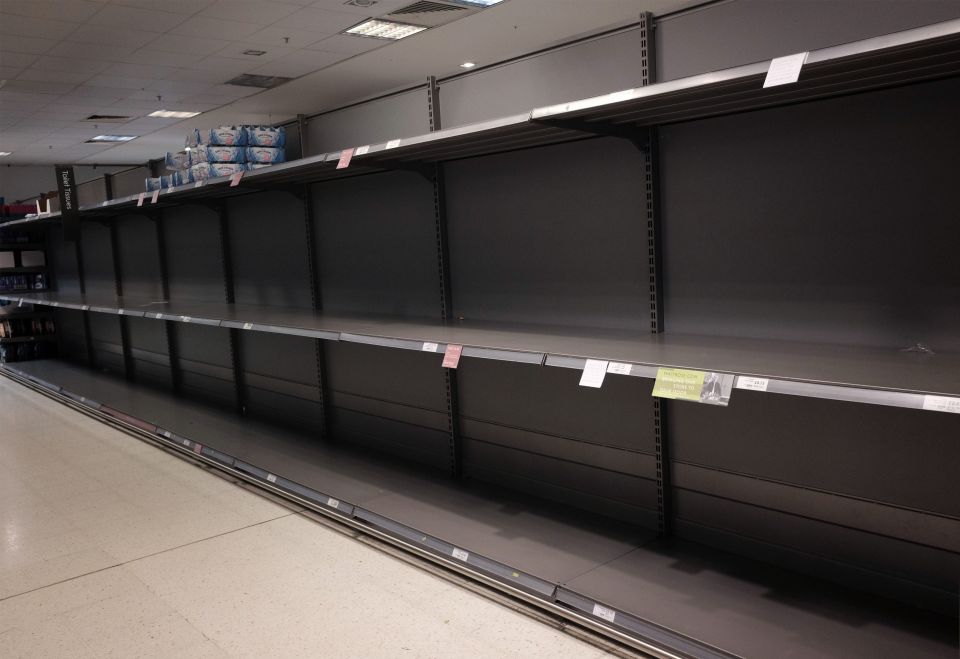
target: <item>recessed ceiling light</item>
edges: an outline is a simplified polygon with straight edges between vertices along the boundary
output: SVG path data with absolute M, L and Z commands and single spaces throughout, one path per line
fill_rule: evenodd
M 368 8 L 376 4 L 376 0 L 348 0 L 343 4 L 347 5 L 354 6 L 362 8 Z
M 503 0 L 452 0 L 458 3 L 478 6 L 487 7 L 500 3 Z
M 468 61 L 463 63 L 459 66 L 462 68 L 469 69 L 475 67 L 476 65 L 474 62 Z
M 139 136 L 123 135 L 98 135 L 86 141 L 88 143 L 99 143 L 104 142 L 108 143 L 115 142 L 127 142 L 135 139 Z
M 343 34 L 391 40 L 397 40 L 405 38 L 422 31 L 428 28 L 422 26 L 375 19 L 369 19 L 344 31 Z
M 265 55 L 267 51 L 255 49 L 249 49 L 242 51 L 242 54 L 252 56 L 260 56 Z
M 158 110 L 147 115 L 148 117 L 165 118 L 190 118 L 201 114 L 201 112 L 191 111 L 180 111 Z
M 12 153 L 13 152 L 1 151 L 0 152 L 0 157 L 7 156 L 11 155 Z

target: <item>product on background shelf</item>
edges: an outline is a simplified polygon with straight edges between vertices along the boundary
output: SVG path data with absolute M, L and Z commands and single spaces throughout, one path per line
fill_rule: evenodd
M 220 146 L 208 145 L 199 147 L 197 151 L 201 150 L 205 151 L 206 162 L 213 163 L 242 163 L 246 161 L 244 147 L 238 146 Z
M 262 163 L 269 164 L 283 162 L 285 161 L 285 149 L 279 148 L 256 146 L 246 147 L 246 161 L 253 163 Z
M 44 273 L 37 273 L 33 274 L 22 274 L 0 275 L 0 291 L 40 290 L 46 289 L 46 279 Z
M 206 144 L 210 146 L 245 146 L 247 137 L 245 128 L 236 126 L 223 126 L 199 132 L 199 140 L 198 144 Z
M 284 147 L 285 143 L 285 127 L 259 126 L 244 126 L 246 133 L 246 142 L 248 146 Z
M 175 153 L 171 152 L 167 152 L 165 159 L 165 165 L 168 170 L 181 170 L 189 167 L 191 163 L 190 158 L 190 153 L 185 151 Z
M 191 167 L 190 172 L 193 181 L 206 180 L 204 179 L 213 178 L 229 176 L 246 170 L 247 166 L 242 163 L 201 163 Z

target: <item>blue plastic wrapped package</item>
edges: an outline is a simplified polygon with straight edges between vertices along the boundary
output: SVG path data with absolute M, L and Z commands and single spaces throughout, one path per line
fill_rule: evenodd
M 194 181 L 191 170 L 188 168 L 186 169 L 177 171 L 172 174 L 172 178 L 174 186 L 178 186 L 185 185 Z
M 199 145 L 201 141 L 201 137 L 199 129 L 194 129 L 187 134 L 185 141 L 185 147 L 190 148 L 195 147 Z
M 247 169 L 250 170 L 262 169 L 263 168 L 269 167 L 272 165 L 269 163 L 247 163 Z
M 145 186 L 147 192 L 152 192 L 156 190 L 161 189 L 161 177 L 150 177 L 145 179 Z
M 248 146 L 246 149 L 246 160 L 251 163 L 264 163 L 269 164 L 285 162 L 285 150 L 281 148 L 254 146 Z
M 187 151 L 177 152 L 178 153 L 167 152 L 165 159 L 165 165 L 167 169 L 174 170 L 180 170 L 185 169 L 190 166 L 190 156 Z
M 190 167 L 190 173 L 193 181 L 206 180 L 204 179 L 229 176 L 246 170 L 246 165 L 241 163 L 200 163 Z
M 203 154 L 207 162 L 212 163 L 242 163 L 246 160 L 244 147 L 238 146 L 219 146 L 209 145 L 205 147 L 202 146 L 198 149 L 204 149 L 205 153 Z
M 246 131 L 243 127 L 233 126 L 224 126 L 200 132 L 200 143 L 212 146 L 245 146 L 247 137 Z
M 285 127 L 261 126 L 245 126 L 247 146 L 281 147 L 285 146 Z
M 160 177 L 161 181 L 161 189 L 168 189 L 176 186 L 174 175 L 165 175 Z

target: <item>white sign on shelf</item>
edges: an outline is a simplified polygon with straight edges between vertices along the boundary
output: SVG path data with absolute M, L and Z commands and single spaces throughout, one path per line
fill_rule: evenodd
M 181 316 L 181 321 L 185 323 L 187 323 L 191 322 L 192 318 L 189 316 Z
M 609 362 L 607 369 L 607 373 L 623 375 L 630 375 L 632 368 L 632 364 L 627 363 Z
M 395 140 L 391 140 L 386 143 L 385 149 L 389 150 L 397 147 L 400 145 L 401 141 L 400 139 L 393 139 Z
M 587 359 L 578 385 L 588 387 L 597 388 L 601 388 L 608 366 L 609 362 L 604 360 L 597 360 Z
M 163 431 L 162 435 L 166 438 L 169 439 L 171 438 L 171 434 L 170 431 Z
M 765 88 L 794 83 L 798 81 L 801 70 L 809 54 L 808 51 L 787 56 L 775 58 L 771 61 L 763 86 Z
M 429 342 L 423 342 L 421 350 L 427 352 L 437 352 L 439 347 L 437 343 Z
M 929 395 L 924 395 L 923 408 L 924 410 L 954 413 L 960 414 L 960 398 L 943 396 Z
M 327 505 L 332 508 L 337 509 L 339 509 L 340 503 L 340 501 L 336 499 L 332 498 L 328 498 Z
M 769 384 L 769 379 L 756 377 L 742 376 L 737 376 L 736 388 L 741 389 L 759 391 L 766 392 Z
M 277 479 L 277 476 L 273 474 L 269 473 L 268 473 L 266 477 L 266 480 L 271 483 L 276 483 Z
M 453 557 L 459 560 L 466 562 L 469 557 L 469 553 L 462 549 L 458 548 L 454 548 L 451 553 Z
M 601 618 L 610 622 L 614 622 L 616 617 L 616 611 L 612 609 L 603 606 L 597 603 L 595 603 L 592 611 L 594 616 Z
M 247 322 L 243 324 L 243 329 L 246 330 L 251 330 L 253 326 L 253 323 L 251 322 Z
M 366 146 L 361 146 L 356 148 L 354 155 L 358 155 L 357 156 L 366 154 L 369 151 L 370 147 L 369 145 L 364 145 Z

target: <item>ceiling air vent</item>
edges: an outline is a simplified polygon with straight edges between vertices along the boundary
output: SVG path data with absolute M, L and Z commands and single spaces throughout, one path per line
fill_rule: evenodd
M 103 123 L 126 123 L 133 118 L 129 116 L 117 115 L 109 115 L 93 114 L 82 120 L 86 122 Z
M 436 27 L 476 13 L 482 7 L 472 7 L 450 1 L 446 2 L 431 0 L 419 0 L 379 18 L 383 20 L 411 23 L 428 27 Z
M 250 74 L 242 74 L 232 79 L 228 80 L 225 84 L 266 89 L 274 88 L 293 79 L 289 77 L 256 75 Z

